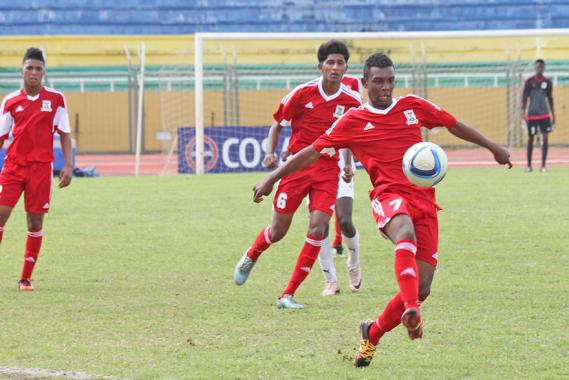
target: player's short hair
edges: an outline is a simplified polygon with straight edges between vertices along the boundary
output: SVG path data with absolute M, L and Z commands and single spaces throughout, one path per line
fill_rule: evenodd
M 365 62 L 363 72 L 365 78 L 368 75 L 371 67 L 376 67 L 381 68 L 392 67 L 394 66 L 392 60 L 386 54 L 382 53 L 375 53 L 368 57 Z
M 318 59 L 319 63 L 323 63 L 329 55 L 334 54 L 342 54 L 346 62 L 348 62 L 350 55 L 348 47 L 343 42 L 336 40 L 330 40 L 319 47 L 317 54 Z
M 31 59 L 38 60 L 44 63 L 45 65 L 45 61 L 43 53 L 41 49 L 33 47 L 29 47 L 24 55 L 22 63 L 23 63 L 27 60 Z
M 534 63 L 535 65 L 536 63 L 536 65 L 540 63 L 544 65 L 545 65 L 545 61 L 542 59 L 536 59 Z

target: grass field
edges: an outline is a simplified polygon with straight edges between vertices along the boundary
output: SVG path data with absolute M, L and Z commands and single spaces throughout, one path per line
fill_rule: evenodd
M 296 298 L 307 307 L 302 311 L 277 310 L 274 303 L 287 281 L 303 240 L 307 220 L 304 212 L 299 212 L 288 236 L 264 254 L 243 288 L 232 284 L 233 265 L 271 216 L 271 203 L 252 204 L 250 188 L 263 174 L 122 178 L 76 179 L 69 189 L 55 191 L 52 210 L 46 220 L 44 244 L 35 275 L 36 293 L 20 293 L 16 290 L 25 239 L 24 217 L 20 204 L 8 224 L 0 252 L 0 366 L 65 370 L 135 379 L 267 378 L 282 379 L 434 379 L 554 379 L 569 378 L 568 288 L 569 168 L 557 168 L 546 174 L 494 169 L 452 169 L 438 189 L 441 228 L 440 261 L 431 296 L 424 306 L 425 339 L 412 343 L 400 327 L 384 338 L 370 368 L 356 369 L 351 365 L 358 340 L 357 325 L 362 316 L 375 317 L 396 290 L 391 245 L 376 232 L 366 195 L 369 184 L 366 174 L 358 171 L 355 222 L 361 233 L 364 286 L 360 295 L 348 292 L 344 258 L 336 259 L 343 292 L 335 297 L 321 298 L 322 276 L 316 269 L 299 290 Z

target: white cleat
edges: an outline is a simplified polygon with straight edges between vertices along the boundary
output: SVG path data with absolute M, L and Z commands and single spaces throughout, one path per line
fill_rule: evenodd
M 324 289 L 321 294 L 323 296 L 330 296 L 335 295 L 340 293 L 340 288 L 337 282 L 327 282 Z
M 361 272 L 359 265 L 356 268 L 348 269 L 348 272 L 349 286 L 352 292 L 359 292 L 361 288 L 362 283 L 362 279 Z

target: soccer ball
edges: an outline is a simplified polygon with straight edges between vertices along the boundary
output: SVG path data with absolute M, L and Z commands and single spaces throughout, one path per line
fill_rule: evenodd
M 415 185 L 422 187 L 432 187 L 439 183 L 446 175 L 448 164 L 447 157 L 443 149 L 436 144 L 428 142 L 421 142 L 410 147 L 405 154 L 402 161 L 403 171 L 408 180 Z

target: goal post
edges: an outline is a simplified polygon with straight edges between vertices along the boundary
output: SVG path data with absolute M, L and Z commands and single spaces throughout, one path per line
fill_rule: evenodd
M 524 76 L 528 76 L 528 68 L 537 57 L 551 62 L 545 74 L 553 74 L 557 92 L 564 92 L 569 84 L 569 61 L 565 61 L 565 47 L 569 42 L 569 29 L 547 30 L 462 31 L 456 32 L 305 33 L 197 33 L 194 37 L 194 130 L 189 129 L 187 133 L 193 134 L 191 145 L 178 141 L 178 149 L 194 149 L 179 156 L 191 157 L 193 167 L 188 171 L 199 175 L 209 172 L 223 172 L 260 170 L 259 159 L 263 154 L 264 141 L 261 126 L 268 127 L 281 98 L 297 85 L 318 76 L 316 54 L 318 46 L 331 38 L 346 42 L 351 53 L 349 74 L 360 77 L 364 61 L 370 54 L 380 51 L 388 53 L 393 60 L 397 71 L 396 96 L 415 93 L 443 106 L 458 117 L 504 145 L 517 146 L 521 144 L 522 129 L 519 118 L 519 105 Z M 451 137 L 427 134 L 427 139 L 450 147 L 463 145 Z M 569 135 L 565 132 L 556 137 L 559 144 L 569 145 Z M 565 117 L 563 110 L 557 109 L 558 122 Z M 228 161 L 224 163 L 212 163 L 213 159 Z

